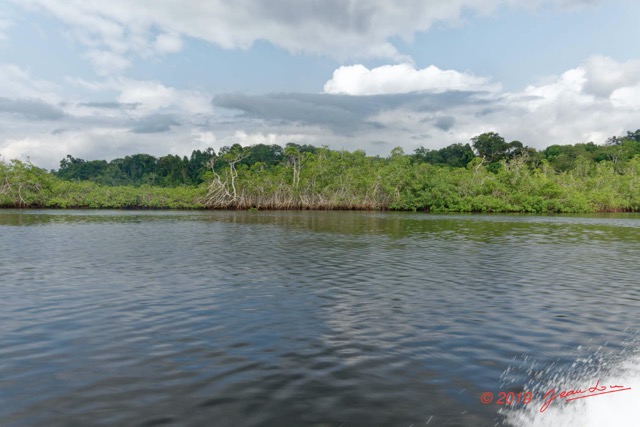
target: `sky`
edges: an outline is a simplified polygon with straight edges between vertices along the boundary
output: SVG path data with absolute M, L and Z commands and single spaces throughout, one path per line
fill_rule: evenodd
M 421 146 L 432 149 L 465 142 L 484 132 L 494 132 L 540 150 L 552 144 L 604 143 L 608 137 L 640 129 L 640 2 L 633 0 L 394 0 L 135 0 L 0 0 L 0 158 L 28 160 L 39 166 L 54 170 L 67 154 L 87 160 L 110 159 L 138 153 L 189 155 L 193 150 L 262 143 L 283 145 L 290 142 L 350 150 L 361 149 L 371 155 L 387 156 L 395 146 L 410 152 Z

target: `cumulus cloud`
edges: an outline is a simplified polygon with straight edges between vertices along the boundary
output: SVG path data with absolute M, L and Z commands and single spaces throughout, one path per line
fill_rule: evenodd
M 404 63 L 396 65 L 384 65 L 370 70 L 362 65 L 343 66 L 334 71 L 333 76 L 324 86 L 324 92 L 332 94 L 367 95 L 393 94 L 415 92 L 425 92 L 440 93 L 450 91 L 479 91 L 483 90 L 494 91 L 499 89 L 499 85 L 490 83 L 487 78 L 477 77 L 470 73 L 463 73 L 453 70 L 442 70 L 433 65 L 417 71 L 412 65 Z
M 610 98 L 613 105 L 618 108 L 624 108 L 638 111 L 640 114 L 640 84 L 632 87 L 624 87 L 616 90 L 611 94 Z
M 604 57 L 590 57 L 578 66 L 557 76 L 515 92 L 487 91 L 486 83 L 478 85 L 477 90 L 432 92 L 428 91 L 403 93 L 408 87 L 388 89 L 389 94 L 366 95 L 377 90 L 366 89 L 356 93 L 361 96 L 320 94 L 225 95 L 214 97 L 215 106 L 242 111 L 241 118 L 258 120 L 271 125 L 294 124 L 332 131 L 331 138 L 343 145 L 346 138 L 351 138 L 350 146 L 358 146 L 353 141 L 358 140 L 366 147 L 370 141 L 391 141 L 394 145 L 414 146 L 418 143 L 433 147 L 468 141 L 472 137 L 484 131 L 499 131 L 508 139 L 518 139 L 534 147 L 541 148 L 553 143 L 565 144 L 592 141 L 599 143 L 610 137 L 638 127 L 637 119 L 640 106 L 640 85 L 633 71 L 637 61 L 620 62 Z M 407 72 L 416 74 L 419 70 L 408 67 Z M 365 87 L 354 84 L 350 87 Z M 364 81 L 370 77 L 365 73 Z
M 577 67 L 569 70 L 551 80 L 527 87 L 521 92 L 504 94 L 500 101 L 502 105 L 508 106 L 511 110 L 488 114 L 484 119 L 496 122 L 503 116 L 502 126 L 516 136 L 519 131 L 521 141 L 529 140 L 533 146 L 543 147 L 552 143 L 562 144 L 592 141 L 597 143 L 602 142 L 608 137 L 623 134 L 627 130 L 637 129 L 640 104 L 633 94 L 640 94 L 640 80 L 629 73 L 636 65 L 638 61 L 619 62 L 607 57 L 595 56 L 589 58 Z
M 623 62 L 619 62 L 609 57 L 597 55 L 587 59 L 578 67 L 568 70 L 558 77 L 548 82 L 529 86 L 520 94 L 515 94 L 516 97 L 523 96 L 529 97 L 528 103 L 533 109 L 552 104 L 559 108 L 565 107 L 567 103 L 583 106 L 598 106 L 623 107 L 620 101 L 640 89 L 640 60 L 634 60 Z
M 49 168 L 57 168 L 57 161 L 68 154 L 88 158 L 113 157 L 114 153 L 120 156 L 144 150 L 155 155 L 165 155 L 168 149 L 188 155 L 190 146 L 199 147 L 207 141 L 208 128 L 215 125 L 210 94 L 192 90 L 180 90 L 157 82 L 119 78 L 110 78 L 97 82 L 91 82 L 71 80 L 63 87 L 35 78 L 26 70 L 11 64 L 0 64 L 0 93 L 8 95 L 0 98 L 0 154 L 6 158 L 30 158 L 39 165 Z M 202 137 L 196 137 L 189 134 L 195 130 L 201 131 Z M 73 88 L 81 89 L 74 93 Z
M 168 153 L 188 155 L 191 150 L 239 144 L 302 142 L 342 149 L 364 149 L 370 154 L 387 155 L 391 147 L 402 146 L 408 153 L 420 145 L 435 148 L 466 141 L 482 132 L 496 131 L 509 140 L 517 139 L 528 145 L 543 148 L 549 145 L 592 141 L 599 143 L 614 135 L 637 129 L 640 110 L 640 83 L 634 74 L 635 61 L 620 62 L 608 57 L 592 57 L 559 75 L 530 85 L 518 91 L 487 90 L 485 83 L 462 90 L 428 90 L 370 95 L 355 95 L 325 93 L 219 94 L 180 90 L 157 82 L 117 78 L 106 79 L 100 84 L 86 83 L 90 98 L 57 100 L 61 98 L 50 84 L 32 78 L 24 70 L 10 66 L 0 67 L 0 71 L 29 94 L 36 94 L 38 88 L 44 89 L 47 99 L 29 95 L 17 96 L 12 92 L 0 101 L 0 127 L 3 131 L 0 140 L 0 151 L 6 158 L 30 156 L 35 163 L 51 168 L 67 154 L 88 158 L 113 158 L 139 151 L 158 156 Z M 15 91 L 0 79 L 0 85 Z M 409 69 L 410 74 L 421 71 Z
M 597 55 L 589 58 L 580 68 L 584 73 L 584 77 L 586 80 L 585 88 L 586 92 L 605 98 L 611 96 L 613 92 L 619 89 L 633 87 L 640 84 L 640 60 L 634 60 L 620 63 L 606 56 Z
M 392 41 L 399 38 L 409 42 L 417 32 L 428 30 L 434 23 L 459 21 L 462 13 L 488 13 L 503 5 L 531 8 L 544 4 L 562 6 L 583 4 L 591 0 L 390 0 L 271 0 L 240 0 L 232 2 L 191 0 L 143 0 L 134 2 L 127 0 L 12 0 L 19 6 L 48 12 L 66 24 L 72 37 L 90 50 L 87 56 L 100 74 L 118 73 L 130 66 L 131 56 L 149 57 L 177 52 L 182 49 L 182 38 L 189 37 L 200 39 L 228 49 L 248 49 L 256 40 L 264 40 L 293 53 L 301 52 L 326 55 L 342 60 L 350 58 L 384 58 L 406 62 L 407 57 L 397 50 Z

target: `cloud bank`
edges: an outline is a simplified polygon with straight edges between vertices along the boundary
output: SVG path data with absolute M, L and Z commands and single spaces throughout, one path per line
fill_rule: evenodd
M 249 49 L 257 40 L 264 40 L 291 53 L 308 53 L 332 57 L 342 61 L 360 58 L 382 58 L 403 62 L 410 59 L 397 50 L 391 40 L 398 39 L 410 42 L 416 33 L 425 31 L 437 23 L 456 23 L 469 14 L 487 14 L 502 6 L 534 9 L 545 4 L 560 7 L 573 7 L 594 2 L 587 0 L 317 0 L 239 0 L 232 2 L 217 0 L 209 1 L 191 0 L 26 0 L 11 0 L 19 7 L 34 11 L 45 11 L 68 26 L 70 35 L 86 49 L 86 57 L 101 76 L 120 73 L 129 67 L 133 57 L 152 58 L 178 52 L 183 48 L 183 38 L 194 38 L 209 42 L 226 49 Z M 0 38 L 4 25 L 0 20 Z
M 57 167 L 57 162 L 68 154 L 84 158 L 112 158 L 143 151 L 153 155 L 188 154 L 193 150 L 234 144 L 299 142 L 347 149 L 363 149 L 370 154 L 387 155 L 392 147 L 399 146 L 410 152 L 421 145 L 432 148 L 463 142 L 482 132 L 497 131 L 508 140 L 517 139 L 538 149 L 553 144 L 566 144 L 591 141 L 602 143 L 606 138 L 640 128 L 640 77 L 638 60 L 620 62 L 606 56 L 591 56 L 574 68 L 516 91 L 503 91 L 489 79 L 462 72 L 428 67 L 422 70 L 406 65 L 388 65 L 369 70 L 357 65 L 339 68 L 328 80 L 323 93 L 219 94 L 173 88 L 158 82 L 120 78 L 78 83 L 89 89 L 83 97 L 70 96 L 64 89 L 45 81 L 30 78 L 28 71 L 9 65 L 0 66 L 0 72 L 6 79 L 0 85 L 7 88 L 19 88 L 0 98 L 0 126 L 3 130 L 0 152 L 5 158 L 30 158 L 37 164 L 50 168 Z

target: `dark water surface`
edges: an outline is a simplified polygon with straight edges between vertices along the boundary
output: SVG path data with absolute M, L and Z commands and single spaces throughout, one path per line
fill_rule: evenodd
M 613 352 L 633 346 L 640 316 L 640 218 L 632 215 L 565 217 L 445 215 L 339 212 L 208 212 L 34 211 L 0 211 L 0 426 L 54 426 L 119 425 L 328 426 L 492 425 L 502 422 L 497 405 L 482 405 L 479 398 L 483 392 L 504 390 L 504 372 L 526 356 L 541 363 L 572 364 L 579 352 L 602 346 Z M 515 392 L 526 378 L 515 371 Z

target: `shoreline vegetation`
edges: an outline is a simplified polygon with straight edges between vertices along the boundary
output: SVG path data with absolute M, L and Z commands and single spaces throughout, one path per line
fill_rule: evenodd
M 361 150 L 351 152 L 290 143 L 284 146 L 260 144 L 245 148 L 238 144 L 223 148 L 217 153 L 212 149 L 193 151 L 190 158 L 171 155 L 158 158 L 143 153 L 109 161 L 77 159 L 69 155 L 61 161 L 59 170 L 48 171 L 18 160 L 0 161 L 0 208 L 184 209 L 347 210 L 393 210 L 443 212 L 502 212 L 547 213 L 640 212 L 640 129 L 625 136 L 609 138 L 605 144 L 553 145 L 540 152 L 517 141 L 507 142 L 497 133 L 484 133 L 471 139 L 471 144 L 454 144 L 438 150 L 419 148 L 411 155 L 398 148 L 393 149 L 388 157 L 368 156 Z

